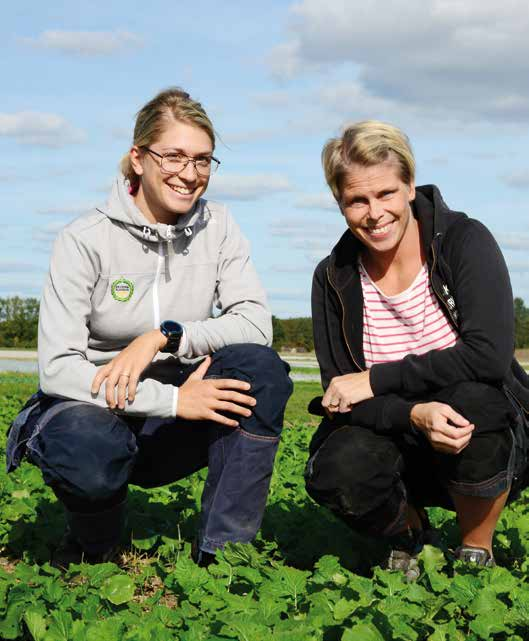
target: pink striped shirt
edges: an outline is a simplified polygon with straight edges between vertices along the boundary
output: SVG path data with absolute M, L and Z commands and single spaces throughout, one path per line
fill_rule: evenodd
M 371 279 L 361 261 L 359 261 L 359 269 L 364 300 L 363 319 L 363 345 L 366 367 L 370 368 L 373 364 L 399 360 L 410 354 L 423 354 L 434 349 L 443 349 L 454 346 L 459 336 L 442 311 L 429 281 L 426 263 L 423 265 L 413 283 L 404 291 L 392 296 L 385 295 Z

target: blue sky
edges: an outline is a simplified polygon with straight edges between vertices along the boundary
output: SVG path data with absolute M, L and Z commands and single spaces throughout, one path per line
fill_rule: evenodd
M 53 239 L 59 228 L 94 204 L 103 202 L 121 157 L 130 145 L 135 112 L 160 89 L 179 84 L 204 104 L 221 138 L 216 154 L 223 162 L 207 194 L 228 204 L 251 243 L 253 259 L 268 292 L 273 312 L 280 317 L 310 314 L 310 279 L 316 262 L 326 255 L 344 228 L 343 218 L 327 192 L 320 165 L 320 151 L 327 138 L 337 134 L 344 122 L 377 117 L 401 126 L 411 138 L 418 165 L 417 183 L 437 183 L 449 205 L 483 221 L 497 237 L 511 271 L 514 293 L 529 303 L 529 128 L 529 5 L 523 0 L 453 2 L 449 0 L 325 0 L 251 2 L 171 2 L 101 1 L 37 3 L 21 0 L 2 9 L 0 72 L 3 87 L 0 109 L 0 168 L 1 218 L 0 295 L 39 296 Z

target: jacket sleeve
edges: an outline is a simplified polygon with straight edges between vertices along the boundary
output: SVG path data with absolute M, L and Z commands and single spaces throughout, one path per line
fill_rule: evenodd
M 67 227 L 56 240 L 40 307 L 38 344 L 39 378 L 42 391 L 51 396 L 90 402 L 106 408 L 104 384 L 97 396 L 91 394 L 91 385 L 97 370 L 96 365 L 87 360 L 87 353 L 91 307 L 91 297 L 100 272 L 97 256 Z M 139 383 L 135 402 L 126 406 L 124 413 L 130 415 L 170 417 L 175 415 L 178 388 L 150 379 L 146 379 Z
M 401 432 L 410 430 L 410 413 L 414 403 L 407 401 L 395 394 L 389 394 L 376 397 L 365 401 L 354 406 L 349 413 L 337 417 L 337 421 L 344 419 L 350 424 L 368 428 L 380 433 L 395 432 Z M 326 292 L 326 271 L 327 261 L 323 260 L 317 267 L 314 274 L 312 288 L 312 316 L 315 350 L 319 365 L 323 389 L 326 390 L 332 378 L 342 374 L 332 359 L 332 341 L 341 341 L 341 336 L 331 337 L 325 313 L 325 306 L 332 304 Z M 309 413 L 325 416 L 321 403 L 321 397 L 314 399 L 309 406 Z M 338 309 L 334 311 L 335 315 L 339 313 Z
M 270 346 L 272 342 L 272 328 L 271 313 L 268 307 L 265 293 L 249 256 L 249 244 L 242 234 L 234 219 L 226 212 L 226 225 L 220 245 L 217 270 L 216 306 L 220 311 L 219 316 L 201 321 L 191 321 L 183 323 L 186 333 L 187 349 L 181 356 L 192 358 L 213 353 L 226 345 L 242 343 L 254 343 Z
M 464 381 L 479 381 L 487 383 L 496 383 L 504 378 L 510 368 L 514 349 L 514 320 L 512 290 L 506 265 L 498 246 L 488 229 L 476 220 L 467 219 L 451 232 L 459 234 L 450 241 L 455 244 L 447 251 L 454 284 L 454 295 L 460 319 L 459 338 L 455 346 L 442 350 L 434 350 L 422 355 L 409 355 L 399 361 L 374 365 L 370 371 L 370 383 L 375 396 L 393 392 L 418 395 Z

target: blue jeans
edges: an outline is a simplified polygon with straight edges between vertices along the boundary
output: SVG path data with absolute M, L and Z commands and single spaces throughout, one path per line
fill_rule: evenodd
M 96 523 L 98 513 L 106 523 L 121 523 L 120 519 L 112 519 L 112 509 L 120 510 L 129 483 L 146 488 L 159 486 L 179 480 L 206 466 L 208 473 L 202 497 L 202 513 L 198 541 L 201 551 L 212 552 L 229 541 L 248 542 L 254 537 L 261 524 L 275 457 L 283 424 L 284 409 L 293 387 L 288 374 L 289 367 L 269 348 L 252 344 L 226 346 L 213 355 L 207 377 L 240 379 L 251 383 L 250 393 L 258 401 L 250 417 L 236 417 L 240 425 L 236 430 L 211 421 L 189 421 L 181 419 L 134 418 L 116 414 L 93 404 L 59 400 L 51 407 L 52 416 L 42 429 L 36 431 L 27 443 L 28 458 L 42 470 L 43 477 L 71 513 L 93 514 L 94 532 L 106 526 Z M 179 366 L 173 383 L 181 386 L 196 366 Z M 83 545 L 87 553 L 101 553 L 101 532 L 92 543 L 84 536 Z M 115 544 L 120 532 L 116 531 L 103 538 L 108 546 Z

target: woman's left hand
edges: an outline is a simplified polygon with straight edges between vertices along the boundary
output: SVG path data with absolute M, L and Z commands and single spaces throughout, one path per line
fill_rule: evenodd
M 166 343 L 167 339 L 158 329 L 154 329 L 136 338 L 132 342 L 107 364 L 99 368 L 97 373 L 93 380 L 91 390 L 92 394 L 98 394 L 102 384 L 106 381 L 106 401 L 109 408 L 114 410 L 117 406 L 121 410 L 125 409 L 125 402 L 127 398 L 130 404 L 135 398 L 138 382 L 142 372 L 152 361 L 158 352 Z M 117 402 L 116 399 L 116 386 L 117 388 Z
M 353 405 L 374 396 L 371 387 L 369 379 L 369 369 L 359 373 L 353 373 L 335 377 L 331 381 L 322 400 L 322 405 L 329 413 L 334 413 L 338 412 L 343 413 L 350 411 Z

